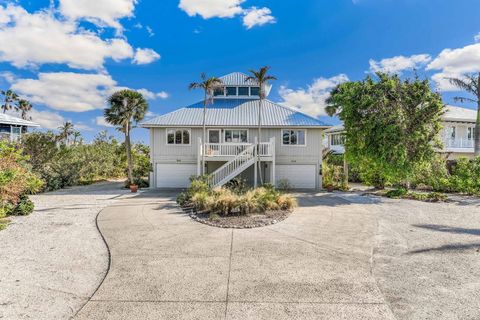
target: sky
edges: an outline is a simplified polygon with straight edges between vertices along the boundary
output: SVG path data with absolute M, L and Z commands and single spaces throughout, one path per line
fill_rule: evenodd
M 199 79 L 201 72 L 218 77 L 236 71 L 245 72 L 267 65 L 272 67 L 270 73 L 278 78 L 273 84 L 270 100 L 297 108 L 306 113 L 332 124 L 338 123 L 338 119 L 326 117 L 324 109 L 325 100 L 334 86 L 342 82 L 360 80 L 377 71 L 395 73 L 411 78 L 414 69 L 421 78 L 431 78 L 433 89 L 442 93 L 445 104 L 454 104 L 453 97 L 460 94 L 445 79 L 480 71 L 480 25 L 478 0 L 306 0 L 300 1 L 240 0 L 59 0 L 0 1 L 0 89 L 11 89 L 33 103 L 32 118 L 44 128 L 54 130 L 65 121 L 72 121 L 88 142 L 102 129 L 116 135 L 120 134 L 105 123 L 102 116 L 108 96 L 119 89 L 128 88 L 140 91 L 149 101 L 148 119 L 202 100 L 202 92 L 188 90 L 188 84 Z M 137 127 L 132 135 L 135 141 L 148 143 L 148 130 Z M 469 109 L 476 106 L 465 104 Z

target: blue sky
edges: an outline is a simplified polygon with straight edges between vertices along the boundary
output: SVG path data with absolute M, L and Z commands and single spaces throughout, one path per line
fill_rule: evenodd
M 323 106 L 329 90 L 336 84 L 348 80 L 359 80 L 375 70 L 401 73 L 404 77 L 411 76 L 414 67 L 422 77 L 432 77 L 432 87 L 442 92 L 446 103 L 453 103 L 452 96 L 456 94 L 443 78 L 480 71 L 480 20 L 478 16 L 478 0 L 449 1 L 445 0 L 310 0 L 300 1 L 234 0 L 173 0 L 165 1 L 143 0 L 36 0 L 32 1 L 0 1 L 0 43 L 9 44 L 0 46 L 0 87 L 13 89 L 33 102 L 35 110 L 31 115 L 45 127 L 54 128 L 64 121 L 73 121 L 89 141 L 99 130 L 107 129 L 113 134 L 115 130 L 102 126 L 101 117 L 106 96 L 118 88 L 141 89 L 149 98 L 151 116 L 168 112 L 201 99 L 202 93 L 187 91 L 188 84 L 198 79 L 201 72 L 217 76 L 267 65 L 272 66 L 271 73 L 278 78 L 270 96 L 271 100 L 287 104 L 332 123 L 337 120 L 324 117 Z M 134 140 L 147 142 L 147 130 L 135 129 Z

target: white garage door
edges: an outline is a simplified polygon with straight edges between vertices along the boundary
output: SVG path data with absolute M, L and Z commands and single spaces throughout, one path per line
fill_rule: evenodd
M 287 179 L 292 187 L 299 189 L 312 189 L 316 188 L 316 178 L 317 174 L 316 169 L 316 165 L 276 165 L 276 179 L 277 183 L 283 179 Z
M 184 188 L 189 186 L 190 182 L 189 178 L 197 173 L 197 166 L 194 164 L 157 164 L 157 185 L 156 183 L 157 188 Z

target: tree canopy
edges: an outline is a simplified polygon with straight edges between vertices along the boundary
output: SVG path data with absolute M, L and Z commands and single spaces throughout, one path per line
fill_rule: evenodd
M 397 183 L 408 179 L 416 166 L 426 161 L 430 161 L 435 155 L 435 148 L 440 147 L 439 133 L 441 129 L 441 116 L 445 109 L 440 95 L 432 91 L 428 80 L 421 80 L 417 77 L 412 80 L 403 80 L 397 75 L 378 73 L 376 78 L 369 76 L 362 81 L 350 82 L 343 83 L 334 88 L 328 101 L 327 111 L 330 115 L 337 114 L 344 123 L 346 138 L 346 159 L 360 168 L 362 177 L 366 182 L 382 187 L 387 183 Z

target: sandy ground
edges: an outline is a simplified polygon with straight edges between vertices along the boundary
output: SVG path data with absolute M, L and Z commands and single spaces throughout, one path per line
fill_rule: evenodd
M 0 319 L 67 319 L 75 314 L 80 307 L 89 299 L 103 278 L 108 265 L 107 249 L 96 227 L 95 220 L 98 212 L 105 207 L 112 204 L 122 197 L 128 195 L 128 191 L 121 188 L 123 184 L 111 182 L 82 187 L 78 187 L 32 196 L 36 210 L 28 217 L 14 217 L 6 229 L 0 232 Z

